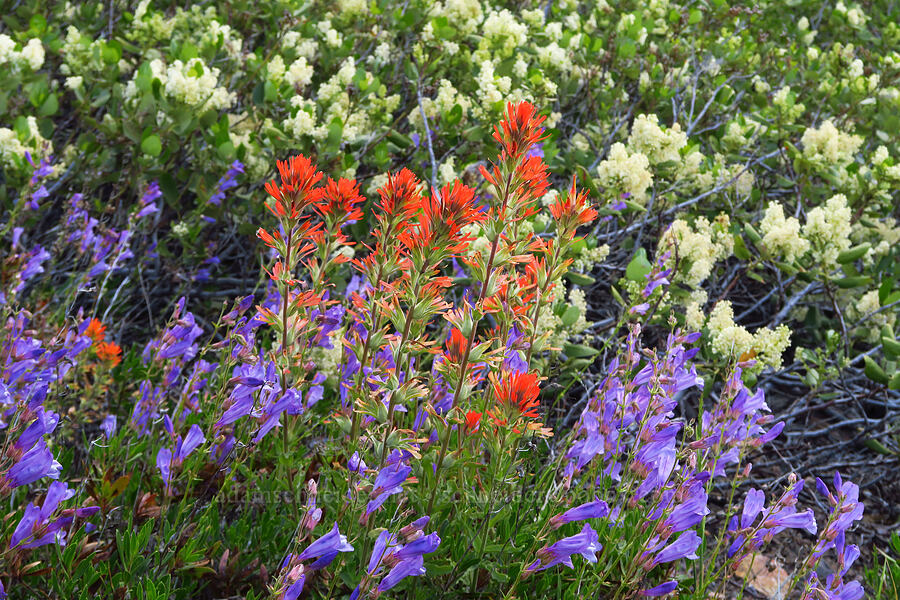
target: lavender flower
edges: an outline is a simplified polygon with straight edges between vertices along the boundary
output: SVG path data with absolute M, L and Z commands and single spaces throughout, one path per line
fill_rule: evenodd
M 33 483 L 45 477 L 58 480 L 62 467 L 54 458 L 43 439 L 41 439 L 10 468 L 5 475 L 0 476 L 1 488 L 8 486 L 14 488 Z
M 553 528 L 556 529 L 567 523 L 594 518 L 601 518 L 609 515 L 609 508 L 606 502 L 595 499 L 594 501 L 586 503 L 574 508 L 568 510 L 551 518 L 550 523 Z
M 149 185 L 140 201 L 140 207 L 138 211 L 135 215 L 135 219 L 139 219 L 159 211 L 159 209 L 155 201 L 162 196 L 158 183 L 154 181 L 149 184 Z
M 597 563 L 596 553 L 602 550 L 597 532 L 586 523 L 578 534 L 564 538 L 550 546 L 545 546 L 537 552 L 538 559 L 527 567 L 525 571 L 532 572 L 544 570 L 559 564 L 564 564 L 570 568 L 574 568 L 571 556 L 579 554 L 590 563 Z
M 363 519 L 367 517 L 376 510 L 392 495 L 397 494 L 402 492 L 402 485 L 412 471 L 412 467 L 398 462 L 398 463 L 384 467 L 377 475 L 371 495 L 373 498 L 367 505 Z
M 677 587 L 677 581 L 668 581 L 651 588 L 639 592 L 639 596 L 650 597 L 657 597 L 666 595 L 674 591 Z
M 339 532 L 337 523 L 335 522 L 333 528 L 327 533 L 312 543 L 296 558 L 301 561 L 313 558 L 317 559 L 313 564 L 308 567 L 311 570 L 323 568 L 331 563 L 337 556 L 339 552 L 350 552 L 354 550 L 353 546 L 349 544 L 346 537 Z
M 691 529 L 682 534 L 677 540 L 659 549 L 654 548 L 655 543 L 653 539 L 647 544 L 648 550 L 641 555 L 641 560 L 646 570 L 650 570 L 659 564 L 671 562 L 684 558 L 697 559 L 695 552 L 702 542 L 699 536 L 695 531 Z
M 101 424 L 100 428 L 104 433 L 107 440 L 111 439 L 115 434 L 117 430 L 117 419 L 115 415 L 108 415 Z
M 42 506 L 38 508 L 34 503 L 26 506 L 24 515 L 16 527 L 11 537 L 9 548 L 19 547 L 23 549 L 33 548 L 53 543 L 60 545 L 65 545 L 66 530 L 71 524 L 75 517 L 88 517 L 99 511 L 99 507 L 92 507 L 73 509 L 67 509 L 60 512 L 55 519 L 50 519 L 56 514 L 60 503 L 72 498 L 75 494 L 75 490 L 69 490 L 65 482 L 53 482 L 49 487 Z
M 209 200 L 210 204 L 220 205 L 225 196 L 225 191 L 237 186 L 237 176 L 244 173 L 244 167 L 241 162 L 236 160 L 232 164 L 223 177 L 221 177 L 217 183 L 214 191 Z
M 176 443 L 174 452 L 168 448 L 164 447 L 159 450 L 156 458 L 157 467 L 160 471 L 163 481 L 166 483 L 167 489 L 171 481 L 172 470 L 180 466 L 183 462 L 197 447 L 206 441 L 203 433 L 198 425 L 192 424 L 184 438 L 176 437 Z M 173 428 L 167 414 L 165 418 L 168 431 Z

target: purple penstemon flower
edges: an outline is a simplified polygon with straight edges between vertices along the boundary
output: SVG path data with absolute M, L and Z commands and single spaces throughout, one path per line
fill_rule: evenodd
M 213 193 L 210 197 L 209 202 L 215 205 L 220 205 L 225 196 L 225 191 L 237 186 L 237 176 L 244 173 L 244 165 L 239 161 L 235 160 L 230 167 L 217 183 Z
M 62 468 L 61 464 L 56 461 L 43 439 L 39 439 L 35 445 L 18 460 L 0 479 L 2 483 L 0 489 L 7 487 L 15 488 L 33 483 L 45 477 L 58 480 Z
M 100 428 L 104 433 L 107 440 L 111 439 L 115 434 L 117 430 L 117 420 L 116 415 L 108 415 L 103 421 Z
M 402 484 L 405 482 L 413 468 L 401 462 L 396 463 L 385 467 L 377 474 L 373 489 L 370 494 L 373 499 L 367 504 L 363 519 L 368 518 L 369 515 L 382 506 L 388 497 L 402 492 Z
M 337 522 L 335 522 L 333 528 L 327 533 L 309 545 L 297 558 L 300 561 L 316 558 L 317 560 L 307 568 L 311 570 L 323 568 L 328 565 L 337 557 L 338 553 L 345 552 L 350 552 L 354 550 L 353 546 L 349 544 L 347 538 L 339 532 Z
M 16 527 L 11 537 L 9 549 L 19 547 L 23 549 L 33 548 L 53 543 L 60 545 L 65 545 L 66 530 L 72 523 L 75 517 L 88 517 L 99 511 L 99 507 L 92 507 L 58 510 L 60 504 L 76 495 L 74 490 L 69 490 L 66 483 L 56 481 L 50 484 L 43 503 L 39 509 L 37 505 L 31 504 L 27 505 L 23 517 Z
M 835 472 L 834 479 L 834 492 L 830 491 L 825 483 L 820 479 L 816 477 L 816 489 L 824 497 L 832 507 L 824 528 L 817 538 L 810 557 L 811 567 L 830 547 L 836 547 L 840 556 L 842 553 L 837 541 L 842 545 L 844 533 L 857 521 L 862 518 L 864 506 L 859 500 L 859 487 L 850 481 L 844 482 L 841 477 L 839 472 Z
M 392 589 L 401 581 L 407 577 L 424 575 L 426 573 L 423 556 L 433 552 L 439 547 L 441 540 L 437 533 L 432 533 L 416 539 L 395 550 L 387 548 L 380 563 L 391 569 L 388 573 L 380 582 L 377 588 L 378 593 Z M 370 567 L 374 562 L 370 560 Z M 392 541 L 388 537 L 388 542 Z
M 574 554 L 579 554 L 587 561 L 591 563 L 597 563 L 596 553 L 602 550 L 597 532 L 586 523 L 578 534 L 564 538 L 551 545 L 541 548 L 537 553 L 538 560 L 526 567 L 526 571 L 533 572 L 545 570 L 558 564 L 562 564 L 574 569 L 572 558 Z
M 671 580 L 648 589 L 642 590 L 639 593 L 640 596 L 647 597 L 657 597 L 666 595 L 673 592 L 677 587 L 677 581 Z
M 594 501 L 586 503 L 568 510 L 555 516 L 550 519 L 550 526 L 556 529 L 567 523 L 594 518 L 601 518 L 609 515 L 609 508 L 606 502 L 596 499 Z
M 159 450 L 156 461 L 163 480 L 168 488 L 171 482 L 172 470 L 180 466 L 187 457 L 198 447 L 206 441 L 204 434 L 198 425 L 192 424 L 184 438 L 177 435 L 174 452 L 168 448 L 164 447 Z M 166 414 L 165 419 L 167 428 L 170 432 L 172 427 L 170 418 Z
M 153 181 L 148 186 L 140 201 L 139 208 L 135 215 L 135 219 L 139 219 L 159 211 L 159 209 L 155 201 L 162 196 L 162 194 L 157 181 Z
M 646 570 L 650 570 L 660 564 L 671 562 L 684 558 L 694 559 L 698 558 L 695 552 L 702 541 L 696 531 L 690 529 L 683 533 L 678 539 L 656 551 L 647 550 L 641 555 L 641 560 Z M 648 548 L 652 548 L 655 543 L 651 540 L 648 544 Z

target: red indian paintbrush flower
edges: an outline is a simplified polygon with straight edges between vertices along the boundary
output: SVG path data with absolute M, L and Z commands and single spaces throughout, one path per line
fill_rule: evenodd
M 376 215 L 383 228 L 395 221 L 402 223 L 409 220 L 420 206 L 422 198 L 419 190 L 421 183 L 410 170 L 405 168 L 395 174 L 388 174 L 387 182 L 377 190 L 381 200 L 378 205 L 381 214 Z
M 274 180 L 265 185 L 266 190 L 275 202 L 266 206 L 276 217 L 281 218 L 297 219 L 306 207 L 318 199 L 318 191 L 312 188 L 322 179 L 323 174 L 317 171 L 315 165 L 307 158 L 301 155 L 291 157 L 285 161 L 277 161 L 277 165 L 281 178 L 281 185 L 277 184 Z
M 105 330 L 106 328 L 99 319 L 92 318 L 84 332 L 84 334 L 92 339 L 94 343 L 101 342 L 105 339 Z
M 110 342 L 100 342 L 97 347 L 96 352 L 99 359 L 109 362 L 114 366 L 119 364 L 121 361 L 121 348 L 117 344 Z
M 467 411 L 465 418 L 465 430 L 467 433 L 471 433 L 475 431 L 479 426 L 480 421 L 483 413 L 472 411 Z
M 459 365 L 462 361 L 468 341 L 459 329 L 454 327 L 451 330 L 449 338 L 446 343 L 446 349 L 444 353 L 445 360 L 454 365 Z
M 487 217 L 476 205 L 474 191 L 457 180 L 452 186 L 446 185 L 438 192 L 434 190 L 429 200 L 421 202 L 421 210 L 417 219 L 408 230 L 400 233 L 400 242 L 411 251 L 424 251 L 441 250 L 448 254 L 461 252 L 466 248 L 470 240 L 461 234 L 461 229 L 470 224 L 482 221 Z
M 500 378 L 492 376 L 492 392 L 497 402 L 506 407 L 518 411 L 522 416 L 535 419 L 539 417 L 536 410 L 539 406 L 538 397 L 540 390 L 537 374 L 522 372 L 503 372 Z
M 543 130 L 541 126 L 546 117 L 538 115 L 535 107 L 526 100 L 515 105 L 507 103 L 507 118 L 500 123 L 500 127 L 495 126 L 493 137 L 500 143 L 503 149 L 509 156 L 517 158 L 528 151 L 532 146 L 544 140 L 548 136 L 542 136 Z
M 565 198 L 560 198 L 549 207 L 554 219 L 557 223 L 557 229 L 561 237 L 573 238 L 577 228 L 593 221 L 598 215 L 597 211 L 592 208 L 588 200 L 588 195 L 586 191 L 577 191 L 576 180 L 573 175 L 571 188 Z
M 330 178 L 320 194 L 320 199 L 312 206 L 331 227 L 338 228 L 344 224 L 358 220 L 362 217 L 362 212 L 358 205 L 366 199 L 359 194 L 359 187 L 356 181 L 342 178 L 337 182 Z

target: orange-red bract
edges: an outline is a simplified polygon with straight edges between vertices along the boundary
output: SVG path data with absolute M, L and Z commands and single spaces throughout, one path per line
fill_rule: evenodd
M 98 357 L 102 360 L 110 362 L 115 366 L 121 362 L 121 349 L 117 344 L 110 342 L 100 342 L 97 347 L 96 352 Z
M 521 372 L 503 372 L 499 378 L 492 376 L 492 390 L 495 399 L 501 404 L 517 410 L 522 416 L 535 419 L 539 416 L 536 410 L 539 406 L 538 397 L 540 390 L 537 374 Z
M 359 192 L 359 187 L 356 180 L 349 180 L 345 178 L 341 178 L 336 182 L 329 177 L 327 184 L 322 189 L 320 197 L 313 207 L 327 221 L 333 224 L 341 225 L 349 221 L 354 221 L 362 218 L 362 212 L 357 205 L 366 199 Z
M 465 429 L 467 433 L 474 432 L 478 427 L 483 413 L 473 411 L 467 411 L 465 418 Z
M 549 207 L 552 215 L 557 224 L 561 235 L 572 237 L 577 228 L 593 221 L 598 215 L 597 211 L 593 209 L 588 201 L 588 195 L 586 191 L 577 191 L 576 180 L 573 175 L 571 187 L 567 195 L 563 198 L 561 197 Z
M 467 247 L 469 239 L 461 234 L 461 229 L 467 225 L 485 220 L 486 216 L 476 204 L 474 190 L 456 180 L 452 186 L 446 185 L 439 191 L 433 189 L 430 199 L 421 201 L 421 210 L 417 219 L 409 229 L 400 234 L 401 243 L 411 251 L 419 250 L 428 251 L 440 248 L 449 253 L 461 252 Z
M 99 319 L 92 318 L 89 323 L 87 328 L 85 330 L 84 334 L 92 339 L 94 343 L 101 342 L 105 339 L 105 330 L 106 328 Z
M 526 152 L 535 144 L 547 138 L 542 135 L 544 129 L 540 127 L 546 117 L 538 115 L 535 107 L 527 101 L 522 101 L 517 104 L 507 103 L 507 118 L 501 122 L 499 127 L 495 126 L 493 137 L 500 143 L 504 151 L 509 155 L 517 158 Z
M 315 165 L 307 158 L 301 155 L 291 157 L 285 161 L 277 161 L 277 165 L 281 178 L 281 185 L 277 184 L 274 180 L 266 183 L 265 188 L 271 197 L 275 200 L 274 204 L 266 204 L 270 211 L 278 218 L 287 217 L 291 219 L 296 219 L 306 207 L 318 199 L 319 191 L 312 188 L 322 179 L 323 174 L 317 171 Z
M 444 355 L 448 362 L 455 365 L 459 365 L 462 361 L 468 341 L 458 328 L 451 328 L 450 336 L 446 343 L 446 348 Z

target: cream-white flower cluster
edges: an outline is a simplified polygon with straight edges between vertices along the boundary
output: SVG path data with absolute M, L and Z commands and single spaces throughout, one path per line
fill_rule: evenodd
M 194 58 L 184 62 L 177 60 L 167 67 L 166 79 L 163 83 L 167 96 L 204 111 L 212 109 L 219 110 L 229 107 L 234 102 L 235 94 L 218 85 L 220 69 L 209 67 L 199 58 Z
M 791 330 L 783 324 L 773 329 L 767 327 L 759 328 L 753 335 L 745 328 L 735 323 L 732 305 L 729 301 L 718 301 L 710 313 L 707 323 L 712 349 L 721 356 L 740 360 L 755 359 L 758 366 L 769 366 L 777 370 L 782 366 L 782 354 L 790 344 Z
M 597 171 L 600 185 L 608 189 L 630 194 L 631 200 L 640 204 L 645 204 L 649 196 L 647 191 L 653 183 L 653 175 L 649 169 L 650 162 L 647 156 L 640 152 L 630 152 L 623 143 L 617 142 L 611 146 L 607 158 L 598 164 Z
M 658 117 L 654 114 L 637 116 L 632 126 L 631 133 L 628 139 L 628 146 L 633 150 L 646 156 L 651 164 L 655 165 L 666 162 L 679 162 L 681 158 L 679 151 L 687 145 L 687 136 L 681 129 L 679 124 L 675 123 L 671 128 L 664 130 L 659 126 Z
M 53 152 L 53 147 L 51 142 L 42 136 L 38 127 L 37 120 L 34 116 L 28 116 L 26 120 L 28 131 L 21 134 L 9 128 L 0 127 L 0 163 L 4 168 L 15 169 L 19 168 L 30 169 L 30 165 L 25 162 L 24 155 L 26 151 L 32 155 L 33 160 L 37 161 Z
M 810 241 L 814 255 L 823 265 L 830 266 L 836 265 L 838 255 L 851 246 L 850 236 L 852 227 L 851 222 L 852 213 L 847 203 L 847 198 L 842 194 L 837 194 L 826 201 L 824 205 L 815 207 L 808 212 L 806 222 L 803 227 L 803 235 Z
M 786 262 L 790 263 L 803 256 L 809 249 L 811 243 L 801 235 L 801 228 L 799 220 L 794 217 L 785 217 L 782 206 L 775 202 L 770 202 L 766 209 L 764 217 L 759 225 L 763 236 L 762 243 L 768 253 L 774 257 L 782 257 Z
M 36 71 L 42 67 L 45 59 L 45 53 L 43 45 L 40 39 L 36 38 L 30 39 L 23 47 L 19 48 L 18 45 L 12 38 L 5 34 L 0 34 L 0 65 L 4 70 L 8 69 L 15 73 L 22 70 L 26 67 L 32 71 Z
M 734 251 L 734 238 L 729 231 L 730 221 L 727 215 L 721 214 L 712 223 L 702 216 L 694 219 L 692 226 L 682 219 L 676 219 L 661 237 L 658 247 L 659 256 L 668 253 L 666 268 L 677 268 L 671 278 L 692 287 L 696 287 L 709 277 L 716 262 L 728 258 Z
M 854 160 L 854 156 L 864 141 L 861 136 L 845 133 L 838 129 L 830 119 L 825 121 L 817 128 L 807 128 L 801 139 L 804 155 L 809 161 L 822 166 L 845 166 Z
M 154 78 L 159 80 L 166 96 L 171 99 L 183 103 L 196 109 L 201 113 L 210 110 L 220 110 L 229 108 L 234 102 L 237 95 L 218 85 L 220 72 L 218 68 L 209 67 L 199 58 L 194 58 L 185 62 L 178 60 L 167 66 L 159 59 L 151 61 L 150 66 Z M 125 97 L 130 99 L 137 95 L 137 73 L 126 86 Z

